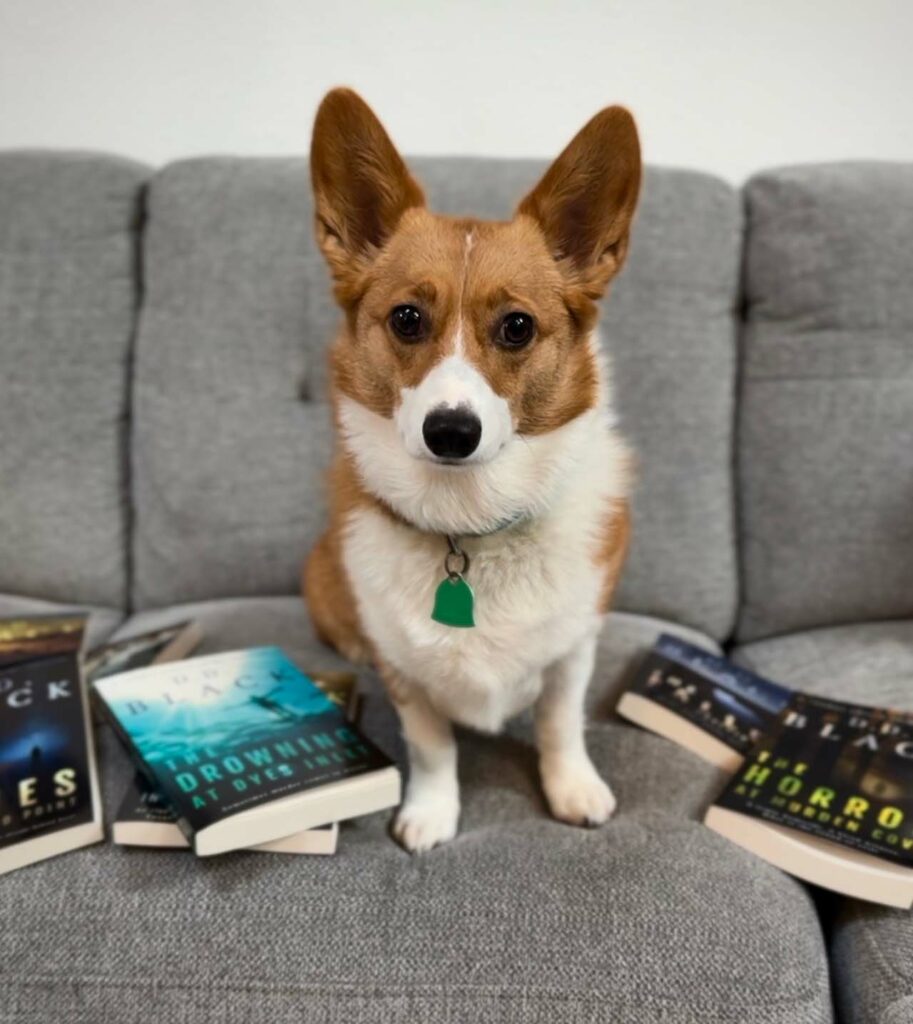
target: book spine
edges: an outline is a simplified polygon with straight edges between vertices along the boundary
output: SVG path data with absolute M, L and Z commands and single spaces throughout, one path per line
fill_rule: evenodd
M 116 717 L 99 693 L 95 690 L 95 698 L 102 708 L 103 712 L 137 769 L 141 773 L 149 788 L 156 790 L 160 789 L 160 784 L 156 777 L 154 772 L 145 760 L 139 753 Z M 194 847 L 194 830 L 186 818 L 178 813 L 176 808 L 171 805 L 176 815 L 175 823 L 180 829 L 190 845 Z

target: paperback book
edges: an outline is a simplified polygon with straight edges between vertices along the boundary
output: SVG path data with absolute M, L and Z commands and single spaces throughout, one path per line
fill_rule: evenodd
M 791 697 L 790 690 L 727 660 L 667 634 L 662 634 L 641 665 L 630 688 L 620 699 L 617 710 L 620 715 L 687 748 L 705 760 L 728 771 L 734 771 L 757 742 L 771 730 Z
M 151 788 L 141 774 L 137 774 L 131 782 L 122 801 L 112 828 L 112 839 L 118 845 L 188 849 L 190 844 L 178 824 L 178 816 L 162 795 Z M 337 822 L 320 826 L 251 847 L 258 852 L 329 855 L 337 851 L 339 828 Z
M 180 828 L 197 855 L 206 856 L 280 839 L 297 832 L 394 806 L 400 799 L 400 777 L 396 766 L 348 721 L 343 711 L 276 647 L 262 647 L 150 667 L 100 679 L 94 687 L 114 725 L 147 782 L 175 811 Z
M 184 659 L 198 646 L 202 639 L 202 631 L 196 622 L 182 622 L 177 624 L 98 646 L 87 653 L 83 660 L 84 674 L 90 685 L 104 677 L 155 664 Z
M 102 840 L 103 830 L 97 775 L 86 696 L 80 675 L 78 651 L 0 666 L 0 873 Z M 52 647 L 63 643 L 59 637 L 65 635 L 71 647 L 82 627 L 59 634 L 43 634 L 34 638 L 39 647 L 50 637 Z
M 139 772 L 132 781 L 122 801 L 112 828 L 112 839 L 117 844 L 177 848 L 189 848 L 188 841 L 178 824 L 178 816 L 161 794 L 151 788 Z M 337 822 L 313 829 L 309 829 L 253 847 L 258 852 L 297 854 L 333 854 L 338 846 L 339 828 Z M 356 691 L 357 678 L 352 672 L 311 673 L 310 678 L 354 721 L 357 704 Z
M 796 692 L 781 715 L 752 751 L 705 817 L 706 825 L 797 877 L 851 896 L 898 907 L 913 906 L 913 714 L 845 703 Z
M 84 614 L 65 615 L 40 615 L 5 618 L 0 619 L 0 667 L 31 659 L 58 654 L 71 653 L 79 651 L 87 618 Z

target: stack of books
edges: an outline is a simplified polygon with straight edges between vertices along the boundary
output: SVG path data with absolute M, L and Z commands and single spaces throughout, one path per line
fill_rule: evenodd
M 704 818 L 708 827 L 800 879 L 851 896 L 895 907 L 913 907 L 913 715 L 896 710 L 856 705 L 791 690 L 676 638 L 662 634 L 642 664 L 628 692 L 623 695 L 617 709 L 622 716 L 685 747 L 733 775 Z
M 201 857 L 243 848 L 286 854 L 330 854 L 336 852 L 340 821 L 397 805 L 402 785 L 398 769 L 354 725 L 357 702 L 356 677 L 348 673 L 304 673 L 277 647 L 265 647 L 188 659 L 202 637 L 195 623 L 182 623 L 80 653 L 85 621 L 84 615 L 0 619 L 0 873 L 104 839 L 89 693 L 119 737 L 137 770 L 124 780 L 126 790 L 111 833 L 116 844 L 190 848 Z

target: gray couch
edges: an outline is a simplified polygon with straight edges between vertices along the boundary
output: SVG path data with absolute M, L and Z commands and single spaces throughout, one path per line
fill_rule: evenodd
M 634 545 L 617 608 L 606 626 L 591 702 L 590 751 L 620 797 L 618 815 L 600 831 L 577 830 L 549 820 L 538 785 L 526 719 L 500 738 L 461 737 L 464 813 L 459 838 L 425 857 L 409 857 L 387 837 L 387 814 L 346 824 L 334 859 L 237 853 L 202 863 L 188 854 L 97 846 L 0 878 L 0 1022 L 223 1024 L 600 1021 L 675 1024 L 899 1024 L 913 1020 L 913 916 L 818 894 L 704 829 L 699 817 L 722 783 L 718 773 L 668 742 L 618 722 L 611 711 L 630 667 L 661 629 L 675 632 L 792 685 L 864 701 L 913 707 L 913 166 L 846 163 L 763 172 L 739 192 L 703 173 L 649 170 L 629 263 L 605 309 L 623 426 L 640 454 Z M 317 643 L 296 591 L 300 562 L 325 517 L 320 479 L 331 448 L 324 353 L 336 316 L 314 240 L 304 160 L 196 159 L 153 170 L 100 155 L 13 153 L 0 156 L 0 614 L 78 606 L 92 609 L 92 642 L 192 616 L 204 625 L 207 651 L 278 642 L 306 667 L 337 667 L 341 661 Z M 537 163 L 439 159 L 413 162 L 439 210 L 505 214 L 542 168 Z M 372 676 L 365 674 L 365 726 L 393 753 L 400 751 L 395 721 Z M 109 819 L 130 771 L 105 727 L 98 736 Z

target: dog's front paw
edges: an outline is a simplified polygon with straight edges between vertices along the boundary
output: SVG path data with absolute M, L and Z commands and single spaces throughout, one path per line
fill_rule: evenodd
M 456 835 L 459 812 L 459 804 L 448 800 L 407 800 L 399 811 L 393 827 L 393 835 L 405 849 L 413 853 L 425 852 L 439 844 L 450 840 Z
M 610 788 L 600 777 L 587 757 L 570 759 L 565 758 L 543 761 L 541 768 L 543 787 L 553 816 L 570 824 L 592 826 L 603 824 L 612 814 L 616 805 L 616 800 Z

